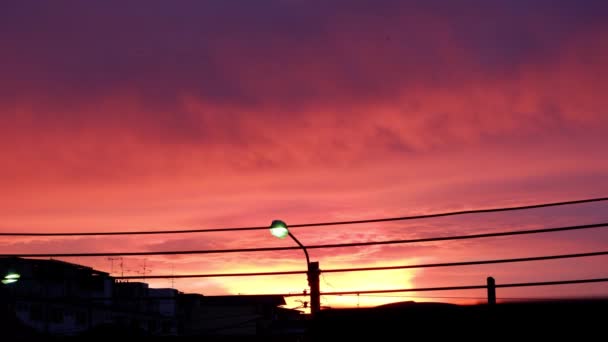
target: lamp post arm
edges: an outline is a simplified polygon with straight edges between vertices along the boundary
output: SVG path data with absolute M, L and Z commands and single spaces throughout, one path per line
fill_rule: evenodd
M 295 236 L 290 233 L 292 232 L 288 232 L 288 234 L 303 250 L 305 254 L 307 263 L 307 267 L 309 267 L 310 263 L 310 261 L 308 253 L 306 248 Z

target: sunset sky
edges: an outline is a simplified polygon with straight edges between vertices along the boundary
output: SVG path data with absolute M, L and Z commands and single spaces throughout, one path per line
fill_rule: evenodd
M 45 1 L 3 0 L 0 5 L 0 232 L 72 232 L 186 229 L 269 225 L 274 218 L 291 224 L 374 218 L 582 199 L 608 196 L 608 2 L 600 0 L 505 0 L 487 1 L 323 0 Z M 310 250 L 311 259 L 319 261 L 322 269 L 475 260 L 608 251 L 608 230 L 600 228 L 570 232 L 402 245 Z M 608 222 L 608 201 L 557 208 L 412 221 L 328 227 L 295 228 L 291 231 L 306 245 L 466 234 Z M 321 277 L 321 291 L 341 291 L 484 284 L 490 274 L 500 283 L 608 277 L 608 256 L 524 263 L 358 273 L 327 273 Z M 0 237 L 0 254 L 152 251 L 293 246 L 294 241 L 275 239 L 266 231 L 172 235 L 77 237 Z M 305 270 L 305 260 L 301 250 L 278 252 L 170 256 L 124 257 L 122 273 L 130 275 L 142 274 L 144 261 L 149 274 L 172 274 Z M 210 295 L 229 294 L 298 293 L 307 288 L 306 275 L 293 276 L 148 280 L 151 285 Z M 322 297 L 322 306 L 364 306 L 404 300 L 470 303 L 483 300 L 484 290 L 359 296 Z M 498 298 L 585 296 L 608 296 L 606 283 L 498 290 Z M 63 258 L 120 275 L 119 261 L 97 258 Z

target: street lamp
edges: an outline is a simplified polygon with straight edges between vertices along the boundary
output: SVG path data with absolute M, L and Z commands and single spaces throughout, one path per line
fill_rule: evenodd
M 306 248 L 289 230 L 285 222 L 280 220 L 275 220 L 271 222 L 270 231 L 273 236 L 283 239 L 287 236 L 291 237 L 303 250 L 306 258 L 307 266 L 307 274 L 310 291 L 311 315 L 314 317 L 316 313 L 320 310 L 320 298 L 319 277 L 320 271 L 318 262 L 311 262 Z

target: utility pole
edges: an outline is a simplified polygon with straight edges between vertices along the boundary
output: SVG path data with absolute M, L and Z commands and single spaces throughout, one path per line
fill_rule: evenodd
M 492 306 L 496 304 L 496 288 L 495 279 L 492 277 L 488 277 L 487 280 L 487 290 L 488 304 Z
M 281 239 L 288 236 L 298 244 L 302 249 L 305 255 L 307 267 L 307 276 L 310 289 L 310 299 L 311 315 L 314 319 L 316 313 L 320 311 L 320 293 L 319 274 L 320 276 L 319 262 L 311 262 L 306 247 L 288 230 L 286 223 L 280 220 L 274 220 L 271 224 L 270 231 L 272 235 Z
M 320 311 L 320 289 L 319 274 L 320 276 L 319 262 L 309 262 L 308 265 L 308 280 L 311 292 L 310 291 L 311 306 L 310 304 L 311 309 L 311 313 L 312 317 L 316 317 L 316 313 Z

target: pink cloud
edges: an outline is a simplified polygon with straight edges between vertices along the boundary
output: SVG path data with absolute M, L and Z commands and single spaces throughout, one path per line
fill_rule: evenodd
M 141 31 L 133 30 L 129 9 L 119 13 L 105 9 L 76 16 L 68 15 L 83 8 L 53 8 L 47 18 L 73 18 L 80 31 L 63 21 L 36 19 L 30 31 L 14 27 L 0 36 L 9 38 L 0 59 L 0 71 L 6 78 L 0 97 L 0 231 L 81 231 L 264 226 L 277 217 L 293 223 L 360 219 L 601 196 L 608 191 L 606 151 L 608 58 L 607 31 L 600 10 L 557 8 L 551 17 L 538 8 L 524 8 L 516 4 L 477 8 L 478 16 L 455 5 L 439 8 L 393 2 L 344 10 L 330 3 L 320 14 L 300 7 L 299 15 L 277 4 L 247 9 L 253 12 L 263 10 L 278 19 L 271 22 L 221 5 L 216 9 L 227 21 L 177 16 L 197 39 L 185 35 L 168 16 L 165 29 L 160 33 L 153 17 L 141 18 Z M 325 267 L 397 264 L 579 252 L 603 248 L 603 230 L 546 236 L 328 250 L 311 250 L 311 256 Z M 316 244 L 406 238 L 589 223 L 606 220 L 604 204 L 574 208 L 374 225 L 293 229 L 303 243 Z M 264 231 L 237 234 L 52 239 L 40 238 L 3 238 L 0 243 L 5 253 L 242 248 L 293 245 L 289 240 L 274 240 Z M 593 276 L 602 267 L 598 259 L 554 264 L 507 265 L 494 268 L 413 270 L 388 276 L 382 286 L 413 286 L 482 280 L 489 271 L 502 281 Z M 181 273 L 303 269 L 301 250 L 274 253 L 152 257 L 145 259 L 153 273 Z M 216 293 L 245 291 L 250 283 L 258 291 L 300 291 L 305 284 L 300 276 L 247 281 L 240 279 L 179 280 L 184 290 Z M 339 287 L 369 287 L 368 275 L 329 275 L 329 282 Z M 115 18 L 116 40 L 86 24 Z M 104 258 L 75 260 L 108 270 L 110 263 Z M 127 258 L 132 273 L 141 268 L 144 258 Z M 142 40 L 141 32 L 155 32 L 160 42 Z M 246 35 L 233 27 L 258 27 Z M 24 17 L 16 6 L 11 20 Z M 318 26 L 300 26 L 313 20 Z M 370 15 L 370 8 L 384 15 Z

